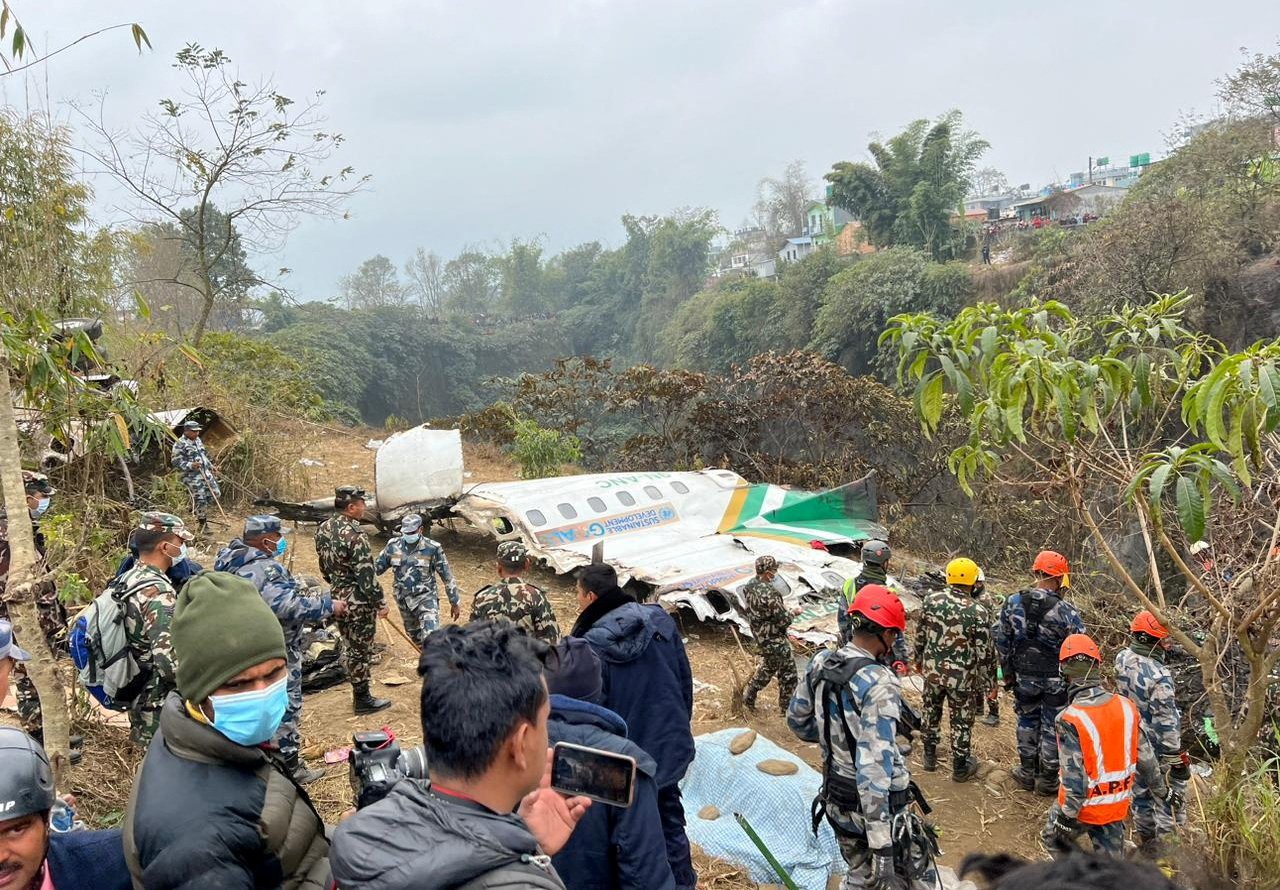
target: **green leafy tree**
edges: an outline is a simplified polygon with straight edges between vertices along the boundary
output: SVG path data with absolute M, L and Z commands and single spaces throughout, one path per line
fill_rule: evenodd
M 860 218 L 872 244 L 881 247 L 892 245 L 911 246 L 925 250 L 938 260 L 955 258 L 964 244 L 951 222 L 962 206 L 976 162 L 989 146 L 986 141 L 963 129 L 961 113 L 953 110 L 933 123 L 920 118 L 886 143 L 872 142 L 867 147 L 874 163 L 841 161 L 825 177 L 830 184 L 829 201 Z
M 340 299 L 347 309 L 366 308 L 375 308 L 404 305 L 409 294 L 399 279 L 395 265 L 386 256 L 379 254 L 362 262 L 355 273 L 343 277 L 340 282 Z
M 216 306 L 237 293 L 231 283 L 218 280 L 220 266 L 240 248 L 259 254 L 277 252 L 304 217 L 342 218 L 347 200 L 368 182 L 350 167 L 330 168 L 331 160 L 344 138 L 326 127 L 321 111 L 322 90 L 299 102 L 281 94 L 269 80 L 253 85 L 242 80 L 223 51 L 190 44 L 177 54 L 174 67 L 186 78 L 186 88 L 175 98 L 161 98 L 158 112 L 148 113 L 135 131 L 118 132 L 106 124 L 104 114 L 81 113 L 82 122 L 94 140 L 86 154 L 134 201 L 133 220 L 141 224 L 164 222 L 176 227 L 197 264 L 191 281 L 175 276 L 174 284 L 192 287 L 200 296 L 201 310 L 189 336 L 194 344 L 201 340 Z
M 564 465 L 576 462 L 581 456 L 581 447 L 576 437 L 561 430 L 542 427 L 533 419 L 515 419 L 514 424 L 514 438 L 512 446 L 512 455 L 520 465 L 521 479 L 537 479 L 563 475 Z
M 925 253 L 907 248 L 892 248 L 866 256 L 828 280 L 814 324 L 811 349 L 838 362 L 853 374 L 878 373 L 887 380 L 892 373 L 892 357 L 880 351 L 876 338 L 892 316 L 905 312 L 932 311 L 944 314 L 952 313 L 965 304 L 974 291 L 968 268 L 958 263 L 942 265 L 931 262 Z
M 1059 302 L 1038 303 L 1011 310 L 984 303 L 964 309 L 951 321 L 923 313 L 895 317 L 881 340 L 898 348 L 902 380 L 914 383 L 916 409 L 927 432 L 937 428 L 950 392 L 969 423 L 969 441 L 952 452 L 949 467 L 967 492 L 984 478 L 1011 479 L 1059 494 L 1136 607 L 1150 608 L 1198 663 L 1229 776 L 1238 776 L 1267 719 L 1269 678 L 1280 659 L 1280 648 L 1273 644 L 1280 621 L 1280 568 L 1274 554 L 1280 532 L 1280 504 L 1273 495 L 1280 476 L 1274 431 L 1280 424 L 1280 341 L 1263 341 L 1236 353 L 1187 328 L 1184 320 L 1192 298 L 1180 293 L 1097 318 L 1079 318 Z M 1189 544 L 1205 539 L 1220 570 L 1208 572 L 1189 561 Z M 1234 689 L 1226 666 L 1242 660 L 1246 678 Z M 1140 541 L 1138 562 L 1124 559 L 1121 544 Z

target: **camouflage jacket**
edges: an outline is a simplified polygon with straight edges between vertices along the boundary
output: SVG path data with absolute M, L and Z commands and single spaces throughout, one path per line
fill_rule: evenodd
M 113 581 L 108 588 L 121 604 L 124 615 L 126 640 L 141 668 L 150 672 L 150 678 L 137 700 L 159 706 L 170 691 L 176 689 L 176 664 L 170 637 L 176 594 L 171 582 L 162 571 L 143 563 L 138 563 Z
M 925 595 L 917 626 L 916 651 L 918 665 L 926 683 L 961 691 L 985 691 L 991 688 L 991 680 L 995 670 L 996 656 L 991 634 L 991 616 L 985 604 L 962 591 L 950 588 L 942 591 L 931 591 Z
M 901 691 L 899 681 L 890 669 L 878 663 L 861 668 L 838 694 L 843 714 L 854 738 L 853 751 L 848 745 L 839 716 L 832 714 L 829 745 L 825 735 L 821 683 L 817 677 L 824 664 L 834 659 L 871 658 L 870 653 L 852 644 L 837 650 L 820 650 L 811 661 L 790 702 L 787 717 L 788 726 L 799 739 L 820 744 L 825 764 L 836 774 L 856 780 L 869 845 L 874 849 L 891 846 L 889 793 L 906 791 L 911 777 L 895 739 L 901 712 Z
M 1073 691 L 1069 704 L 1059 715 L 1056 721 L 1060 767 L 1060 781 L 1065 797 L 1060 809 L 1068 817 L 1074 819 L 1078 817 L 1087 795 L 1089 778 L 1084 763 L 1084 756 L 1076 726 L 1061 717 L 1074 706 L 1098 706 L 1106 703 L 1114 695 L 1096 684 Z M 1156 797 L 1163 798 L 1165 791 L 1165 784 L 1159 764 L 1146 733 L 1138 731 L 1139 742 L 1137 772 Z
M 214 570 L 232 573 L 251 581 L 281 624 L 288 644 L 293 648 L 300 647 L 306 624 L 321 621 L 333 612 L 332 601 L 328 592 L 315 596 L 308 595 L 307 589 L 274 557 L 259 549 L 248 545 L 237 537 L 219 552 L 214 563 Z
M 392 567 L 396 594 L 403 595 L 426 593 L 434 597 L 438 596 L 435 578 L 437 573 L 444 582 L 447 595 L 450 602 L 458 605 L 461 596 L 440 543 L 423 536 L 412 546 L 398 536 L 391 539 L 375 561 L 375 572 L 380 575 Z
M 1182 750 L 1180 713 L 1175 700 L 1175 689 L 1170 671 L 1163 663 L 1147 655 L 1140 654 L 1129 647 L 1119 650 L 1115 659 L 1116 684 L 1118 692 L 1130 698 L 1137 706 L 1142 719 L 1143 730 L 1149 737 L 1157 756 L 1166 757 L 1178 754 Z
M 68 619 L 65 607 L 58 597 L 56 584 L 51 577 L 46 576 L 37 583 L 35 596 L 41 628 L 50 647 L 59 647 L 65 639 Z M 8 521 L 0 515 L 0 618 L 9 619 L 7 604 L 4 600 L 10 566 L 10 550 L 8 540 Z M 44 560 L 44 539 L 37 526 L 33 525 L 34 542 L 39 558 L 39 567 L 42 572 L 47 569 Z
M 322 576 L 331 586 L 334 593 L 348 600 L 353 608 L 381 609 L 384 604 L 383 592 L 376 579 L 368 538 L 358 522 L 341 514 L 336 514 L 318 528 L 314 541 Z
M 184 476 L 203 477 L 203 471 L 207 470 L 212 474 L 213 466 L 202 440 L 198 437 L 194 440 L 181 435 L 174 443 L 172 448 L 171 465 L 174 469 L 179 470 Z
M 994 629 L 994 639 L 1006 680 L 1021 675 L 1058 679 L 1057 654 L 1065 638 L 1074 633 L 1085 633 L 1086 629 L 1080 613 L 1073 604 L 1047 591 L 1032 589 L 1013 594 L 1006 600 Z M 1029 634 L 1027 605 L 1047 606 L 1034 634 Z
M 745 616 L 749 622 L 752 634 L 758 645 L 779 644 L 787 645 L 787 632 L 792 620 L 791 616 L 784 604 L 781 593 L 771 584 L 757 577 L 748 582 L 742 590 L 742 597 L 745 608 Z
M 532 584 L 513 576 L 502 579 L 498 583 L 486 586 L 475 594 L 469 620 L 493 620 L 505 619 L 524 629 L 532 636 L 554 646 L 559 641 L 560 633 L 556 619 L 544 591 Z

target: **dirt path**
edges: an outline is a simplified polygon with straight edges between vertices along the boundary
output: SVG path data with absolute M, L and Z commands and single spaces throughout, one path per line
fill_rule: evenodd
M 978 781 L 959 786 L 949 780 L 949 756 L 941 756 L 943 769 L 931 775 L 918 770 L 915 777 L 935 809 L 933 817 L 941 832 L 944 864 L 956 866 L 965 853 L 975 851 L 1009 851 L 1035 856 L 1047 801 Z M 393 701 L 392 707 L 374 717 L 352 717 L 349 685 L 343 684 L 307 697 L 302 718 L 304 753 L 315 764 L 325 751 L 350 744 L 352 732 L 389 726 L 409 745 L 420 742 L 416 653 L 411 645 L 389 628 L 380 628 L 378 639 L 388 647 L 373 671 L 375 693 Z M 685 636 L 695 679 L 709 685 L 696 693 L 693 727 L 696 734 L 737 726 L 749 726 L 819 768 L 818 746 L 797 741 L 775 710 L 763 706 L 754 714 L 735 713 L 730 709 L 735 687 L 751 674 L 754 659 L 743 651 L 726 625 L 700 624 L 682 612 L 678 617 Z M 372 488 L 374 452 L 365 447 L 366 440 L 382 436 L 374 431 L 348 436 L 312 430 L 304 450 L 308 458 L 324 462 L 306 469 L 311 497 L 322 496 L 338 484 L 352 483 Z M 463 618 L 468 614 L 471 595 L 494 578 L 492 539 L 460 520 L 433 529 L 432 536 L 442 544 L 463 594 Z M 978 757 L 1005 768 L 1015 761 L 1012 703 L 1006 699 L 1002 707 L 1002 725 L 993 729 L 979 724 L 973 733 Z M 327 816 L 349 807 L 351 796 L 345 766 L 334 766 L 311 788 L 314 800 Z M 570 580 L 541 569 L 530 579 L 546 589 L 563 631 L 573 623 L 577 610 Z M 491 451 L 467 448 L 468 483 L 515 478 L 510 466 Z M 312 526 L 303 526 L 289 536 L 291 568 L 296 573 L 318 575 Z M 761 696 L 761 703 L 775 701 L 772 687 Z M 390 597 L 389 575 L 379 579 Z M 231 535 L 220 529 L 219 544 Z

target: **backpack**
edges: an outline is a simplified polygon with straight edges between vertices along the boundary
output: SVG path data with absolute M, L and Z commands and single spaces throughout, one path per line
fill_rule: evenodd
M 128 609 L 124 601 L 132 591 L 121 587 L 118 577 L 74 620 L 69 637 L 69 648 L 81 683 L 92 697 L 109 710 L 125 711 L 150 680 L 151 671 L 141 665 L 128 640 L 126 625 Z

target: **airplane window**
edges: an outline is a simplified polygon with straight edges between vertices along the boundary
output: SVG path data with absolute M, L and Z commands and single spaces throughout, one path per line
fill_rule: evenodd
M 831 572 L 823 572 L 822 576 L 829 586 L 835 588 L 839 589 L 843 587 L 843 579 L 839 576 Z
M 540 510 L 534 509 L 527 512 L 527 517 L 531 524 L 539 527 L 545 525 L 547 520 L 544 514 Z
M 656 486 L 650 485 L 644 487 L 644 490 L 649 497 L 653 500 L 660 500 L 663 496 L 661 491 Z
M 601 513 L 605 512 L 607 508 L 605 503 L 600 497 L 591 497 L 587 499 L 589 505 L 596 513 Z
M 624 491 L 617 492 L 618 501 L 625 506 L 634 506 L 635 500 L 633 496 L 628 492 Z
M 557 508 L 560 514 L 566 519 L 571 520 L 577 518 L 577 511 L 571 504 L 565 503 L 561 503 Z
M 689 487 L 682 482 L 678 481 L 673 481 L 671 484 L 673 489 L 678 493 L 683 494 L 688 494 L 690 491 Z

